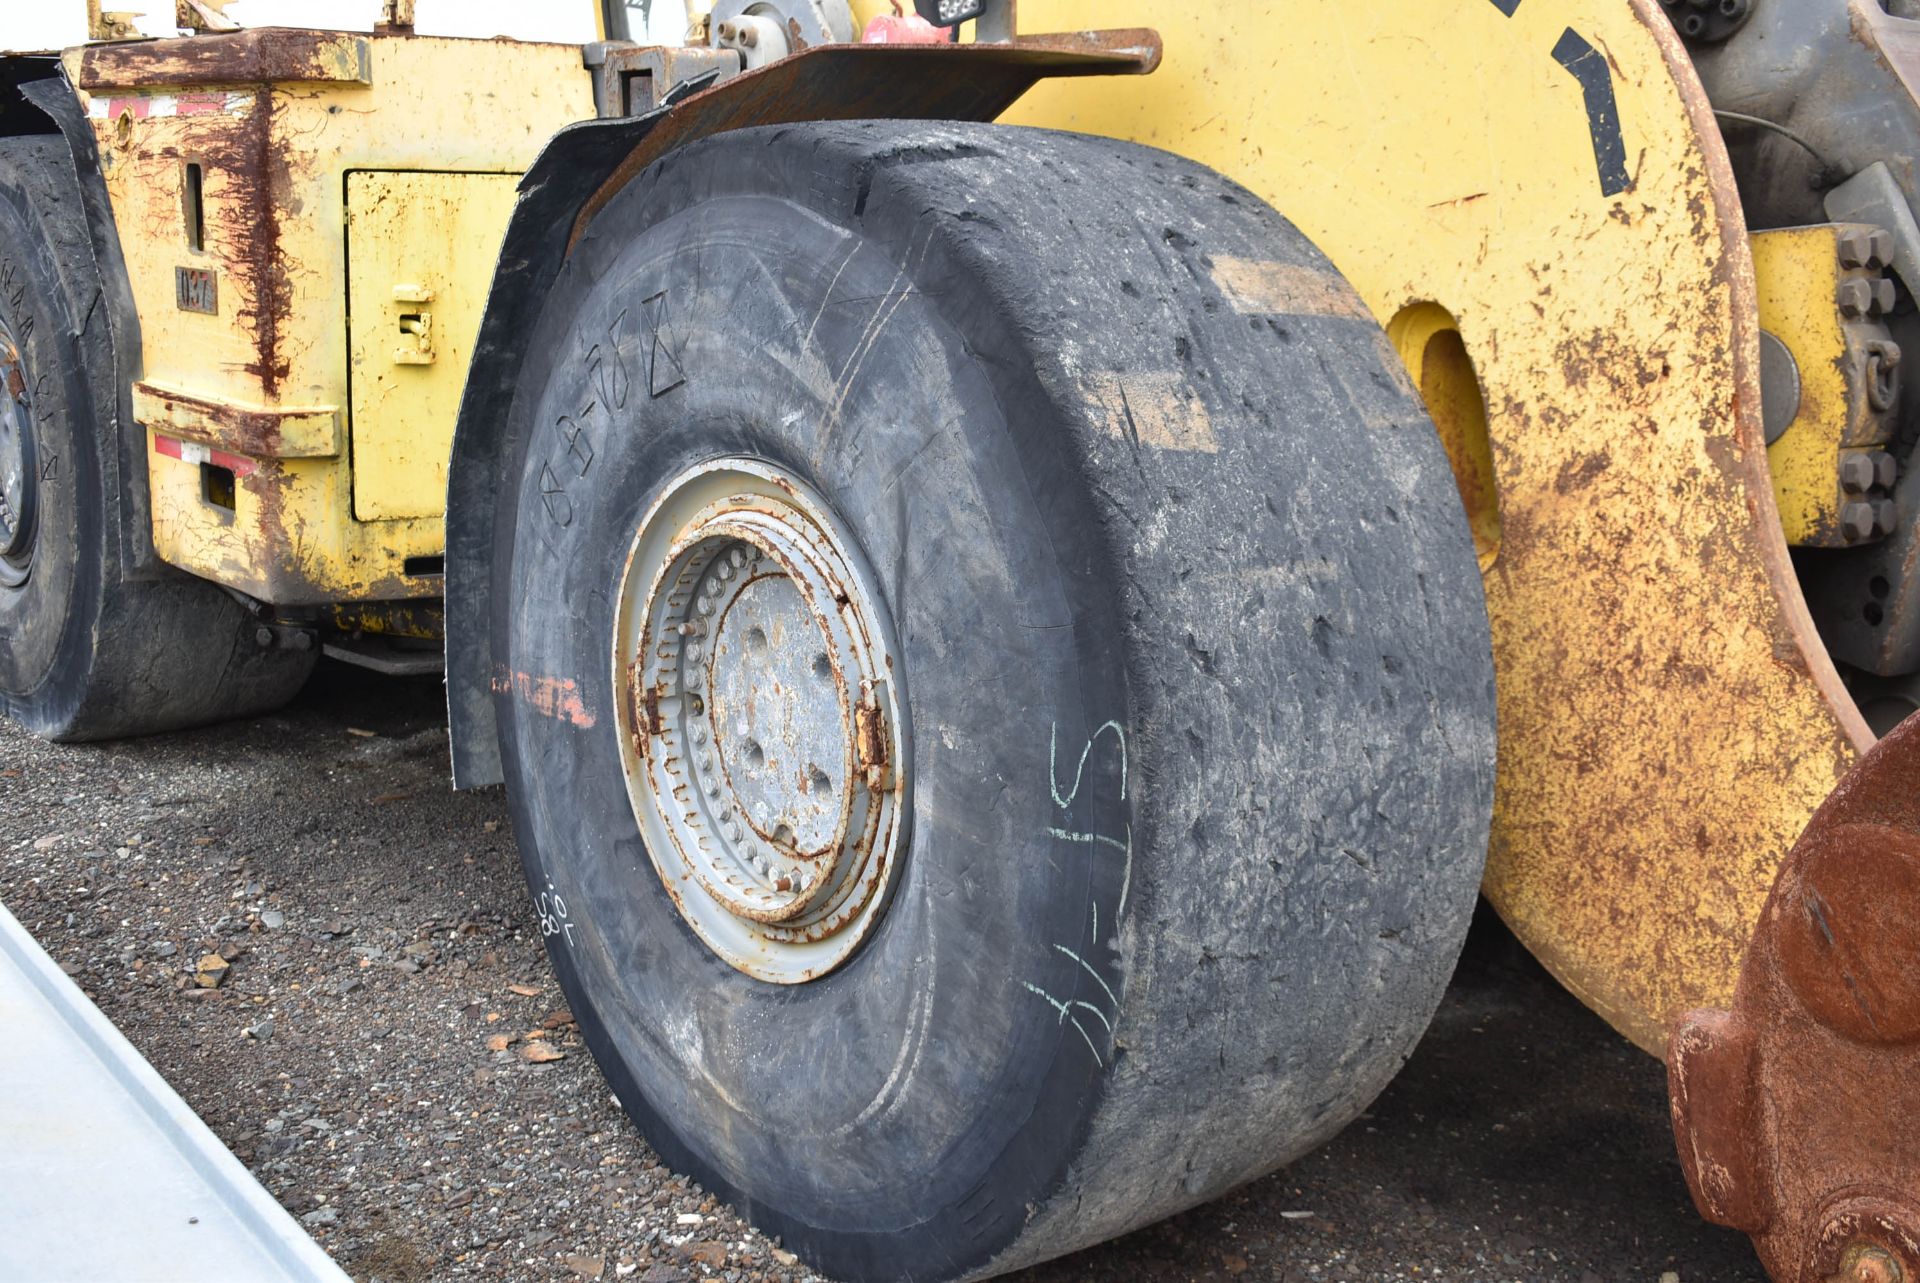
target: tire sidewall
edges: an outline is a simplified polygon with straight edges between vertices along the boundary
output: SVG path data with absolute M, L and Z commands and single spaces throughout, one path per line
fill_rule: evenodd
M 494 683 L 517 831 L 542 930 L 589 1043 L 656 1148 L 827 1270 L 866 1277 L 904 1276 L 931 1256 L 965 1269 L 984 1262 L 1058 1181 L 1111 1061 L 1115 941 L 1127 869 L 1111 849 L 1057 839 L 1060 831 L 1127 832 L 1124 755 L 1098 728 L 1127 718 L 1114 600 L 1092 547 L 1062 549 L 1053 530 L 1084 498 L 1044 424 L 1013 427 L 990 378 L 943 313 L 993 305 L 958 277 L 915 290 L 898 255 L 785 200 L 753 195 L 708 199 L 672 177 L 613 203 L 562 275 L 534 335 L 510 424 L 522 451 L 497 522 L 495 653 L 507 658 Z M 640 517 L 673 476 L 724 455 L 757 458 L 796 475 L 832 506 L 877 572 L 900 646 L 914 750 L 904 860 L 892 902 L 862 950 L 823 980 L 784 987 L 747 979 L 708 950 L 675 912 L 641 845 L 621 776 L 609 650 L 618 577 Z M 528 689 L 578 693 L 557 718 L 522 696 Z M 1012 413 L 1045 416 L 1038 396 Z
M 79 670 L 91 652 L 87 641 L 97 609 L 103 553 L 103 529 L 96 450 L 100 435 L 89 392 L 70 349 L 74 327 L 69 297 L 51 257 L 52 249 L 33 196 L 13 167 L 0 163 L 0 302 L 29 372 L 38 486 L 33 557 L 25 584 L 0 590 L 0 699 L 7 712 L 40 733 L 54 733 L 68 722 Z

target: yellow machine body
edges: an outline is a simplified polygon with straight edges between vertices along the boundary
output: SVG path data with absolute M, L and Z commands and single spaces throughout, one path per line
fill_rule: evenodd
M 1756 278 L 1737 193 L 1706 97 L 1657 0 L 1397 0 L 1357 6 L 1274 0 L 1191 21 L 1147 0 L 1023 0 L 1021 25 L 1029 31 L 1137 23 L 1160 28 L 1166 61 L 1148 84 L 1054 82 L 1037 87 L 1008 119 L 1130 138 L 1186 154 L 1235 177 L 1302 227 L 1337 263 L 1399 345 L 1457 450 L 1484 426 L 1486 444 L 1454 459 L 1465 490 L 1482 552 L 1499 679 L 1500 759 L 1487 892 L 1507 921 L 1564 983 L 1640 1045 L 1655 1050 L 1680 1009 L 1726 1002 L 1781 855 L 1872 735 L 1843 689 L 1801 599 L 1777 512 L 1761 428 Z
M 520 174 L 557 129 L 594 114 L 590 81 L 577 46 L 264 29 L 237 35 L 90 47 L 68 53 L 69 75 L 87 98 L 141 327 L 142 375 L 134 391 L 135 416 L 147 432 L 155 546 L 166 562 L 278 605 L 439 596 L 447 457 L 468 360 Z

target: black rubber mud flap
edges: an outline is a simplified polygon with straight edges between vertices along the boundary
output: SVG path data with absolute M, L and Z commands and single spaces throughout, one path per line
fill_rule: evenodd
M 1475 554 L 1441 445 L 1382 334 L 1348 286 L 1302 235 L 1244 189 L 1175 156 L 1104 139 L 986 126 L 853 122 L 728 133 L 669 156 L 607 206 L 575 248 L 528 340 L 494 524 L 491 643 L 505 779 L 542 929 L 575 1014 L 615 1090 L 657 1149 L 826 1274 L 845 1279 L 949 1279 L 1004 1271 L 1112 1236 L 1265 1173 L 1337 1132 L 1389 1081 L 1431 1018 L 1466 931 L 1485 852 L 1494 759 L 1493 669 Z M 642 516 L 671 477 L 717 456 L 764 459 L 824 497 L 876 572 L 898 645 L 912 735 L 906 852 L 891 903 L 861 950 L 820 980 L 780 986 L 734 971 L 687 927 L 643 850 L 620 763 L 610 644 L 623 562 Z
M 119 500 L 104 454 L 116 450 L 109 382 L 93 378 L 86 355 L 102 347 L 87 341 L 90 327 L 107 325 L 107 310 L 69 153 L 57 135 L 0 139 L 0 395 L 0 672 L 0 711 L 47 738 L 81 740 L 147 733 L 265 711 L 296 694 L 314 664 L 314 653 L 258 645 L 254 623 L 239 603 L 212 585 L 175 572 L 138 582 L 125 580 L 113 538 Z

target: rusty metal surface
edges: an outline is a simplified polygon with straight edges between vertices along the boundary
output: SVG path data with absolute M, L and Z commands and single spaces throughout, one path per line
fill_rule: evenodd
M 333 407 L 251 406 L 196 397 L 142 381 L 133 385 L 135 419 L 160 434 L 193 440 L 231 453 L 262 459 L 334 457 L 340 451 L 337 410 Z
M 742 61 L 734 50 L 664 46 L 631 47 L 609 46 L 596 73 L 599 113 L 600 117 L 635 116 L 654 111 L 669 92 L 687 80 L 712 73 L 718 83 L 739 75 Z
M 135 85 L 146 87 L 273 83 L 368 82 L 372 74 L 367 39 L 349 33 L 266 27 L 232 33 L 204 34 L 186 38 L 88 47 L 80 52 L 78 84 L 84 90 Z
M 586 203 L 574 223 L 574 240 L 611 197 L 658 158 L 699 138 L 733 129 L 806 120 L 893 119 L 994 120 L 1042 78 L 1147 73 L 1158 67 L 1162 43 L 1153 30 L 1137 28 L 1026 37 L 1014 44 L 930 45 L 879 44 L 817 46 L 690 96 L 661 119 Z
M 817 979 L 841 964 L 877 924 L 900 866 L 906 782 L 905 713 L 894 671 L 893 644 L 870 572 L 823 501 L 795 479 L 761 462 L 722 459 L 682 474 L 648 510 L 634 537 L 619 589 L 611 667 L 619 702 L 621 760 L 631 806 L 665 890 L 695 933 L 728 964 L 763 981 L 793 985 Z
M 1920 1037 L 1920 782 L 1920 719 L 1909 719 L 1864 757 L 1816 814 L 1788 857 L 1765 907 L 1730 1010 L 1693 1011 L 1676 1024 L 1668 1054 L 1673 1126 L 1689 1185 L 1705 1218 L 1749 1233 L 1776 1283 L 1920 1283 Z

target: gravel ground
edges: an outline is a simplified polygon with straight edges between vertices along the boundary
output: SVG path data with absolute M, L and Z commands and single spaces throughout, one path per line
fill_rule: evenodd
M 656 1160 L 616 1107 L 571 1024 L 531 923 L 502 794 L 451 792 L 438 682 L 389 680 L 326 664 L 293 708 L 255 722 L 110 746 L 50 747 L 0 722 L 0 897 L 270 1190 L 359 1281 L 631 1279 L 652 1283 L 814 1279 L 804 1266 Z M 1624 1044 L 1551 983 L 1498 926 L 1483 920 L 1433 1029 L 1399 1080 L 1357 1126 L 1323 1151 L 1209 1206 L 1023 1275 L 1027 1283 L 1079 1280 L 1474 1281 L 1526 1283 L 1765 1283 L 1743 1239 L 1696 1221 L 1670 1150 L 1660 1066 Z

